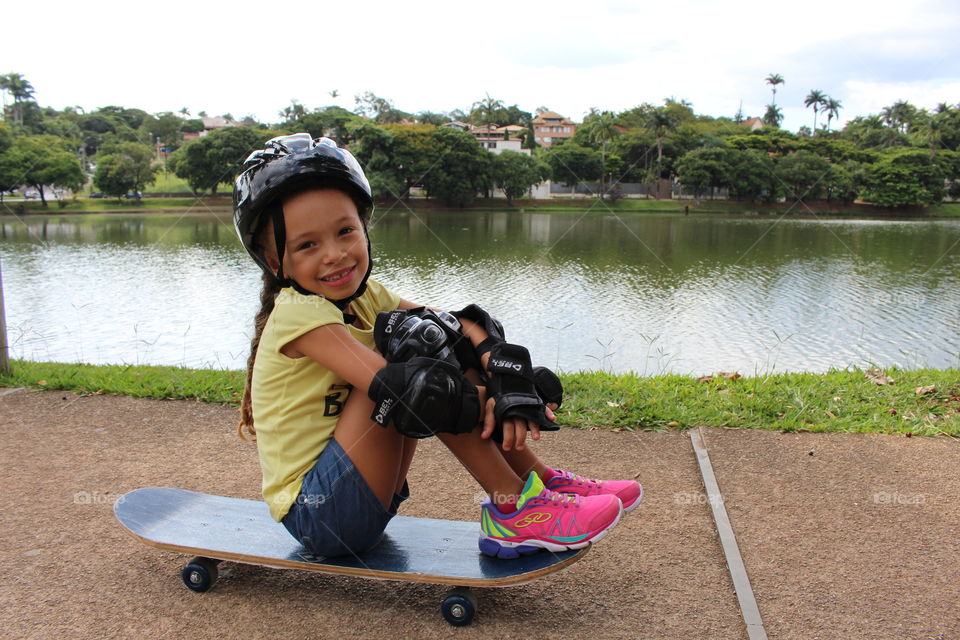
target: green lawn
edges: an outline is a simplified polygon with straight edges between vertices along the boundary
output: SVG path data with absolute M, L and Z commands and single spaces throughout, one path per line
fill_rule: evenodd
M 561 424 L 572 427 L 629 430 L 683 428 L 702 426 L 821 432 L 851 432 L 960 437 L 960 369 L 886 370 L 890 383 L 882 386 L 869 379 L 862 370 L 853 369 L 820 374 L 790 373 L 751 377 L 728 378 L 718 375 L 709 381 L 675 374 L 643 378 L 631 374 L 619 375 L 596 372 L 583 372 L 561 375 L 566 390 L 564 404 L 557 416 Z M 183 398 L 237 405 L 243 389 L 244 373 L 236 371 L 195 370 L 173 367 L 137 366 L 102 366 L 16 361 L 12 362 L 10 374 L 0 374 L 0 386 L 66 390 L 81 393 L 103 393 L 155 398 Z M 918 388 L 934 386 L 919 395 Z

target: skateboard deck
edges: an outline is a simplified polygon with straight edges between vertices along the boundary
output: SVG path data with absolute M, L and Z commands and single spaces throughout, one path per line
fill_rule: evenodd
M 282 525 L 273 520 L 264 502 L 219 496 L 173 488 L 152 487 L 135 490 L 124 495 L 115 505 L 115 516 L 131 534 L 146 544 L 162 549 L 200 555 L 184 568 L 182 576 L 186 585 L 196 591 L 207 591 L 217 579 L 217 561 L 230 561 L 279 568 L 290 568 L 379 579 L 454 585 L 461 587 L 499 587 L 522 584 L 560 570 L 582 558 L 590 547 L 561 553 L 543 552 L 508 560 L 487 557 L 478 551 L 479 523 L 397 516 L 390 521 L 380 544 L 359 556 L 328 558 L 314 555 L 293 538 Z M 454 624 L 467 624 L 476 606 L 471 594 L 462 589 L 447 597 L 441 608 L 447 620 Z M 446 609 L 452 597 L 455 601 L 452 612 L 468 614 L 466 622 L 452 620 Z

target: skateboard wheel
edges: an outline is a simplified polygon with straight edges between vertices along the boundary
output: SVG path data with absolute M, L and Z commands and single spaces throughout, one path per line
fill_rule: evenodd
M 182 574 L 182 578 L 185 585 L 190 589 L 197 592 L 206 592 L 211 588 L 218 578 L 218 571 L 217 562 L 208 558 L 197 557 L 183 567 Z
M 476 612 L 477 604 L 475 596 L 466 589 L 454 589 L 444 600 L 441 605 L 441 612 L 446 621 L 452 625 L 457 626 L 464 626 L 470 624 Z

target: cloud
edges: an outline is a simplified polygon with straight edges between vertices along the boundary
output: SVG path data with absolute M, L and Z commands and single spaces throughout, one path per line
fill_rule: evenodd
M 850 103 L 858 105 L 858 113 L 879 113 L 883 108 L 891 105 L 900 100 L 905 100 L 916 106 L 932 110 L 940 103 L 957 104 L 960 100 L 960 80 L 948 83 L 925 82 L 921 83 L 907 82 L 875 82 L 853 81 L 845 83 Z

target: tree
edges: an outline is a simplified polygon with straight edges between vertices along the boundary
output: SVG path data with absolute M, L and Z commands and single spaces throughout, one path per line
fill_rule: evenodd
M 119 198 L 130 192 L 138 193 L 143 191 L 146 186 L 154 181 L 157 167 L 153 166 L 154 153 L 150 146 L 132 142 L 124 142 L 105 147 L 102 151 L 103 156 L 98 156 L 97 165 L 93 180 L 96 187 L 105 194 Z
M 8 125 L 4 122 L 0 120 L 0 153 L 4 152 L 12 146 L 14 139 L 13 133 Z
M 182 142 L 182 128 L 187 121 L 171 112 L 163 112 L 155 115 L 148 115 L 142 122 L 141 131 L 145 132 L 147 142 L 152 145 L 158 139 L 166 146 L 173 148 L 179 147 Z M 202 119 L 200 122 L 202 131 Z
M 773 104 L 767 105 L 766 111 L 762 119 L 765 126 L 773 128 L 779 128 L 784 116 L 780 108 Z
M 0 121 L 0 202 L 3 202 L 3 193 L 7 191 L 12 191 L 22 184 L 22 178 L 23 172 L 14 154 L 8 152 L 13 145 L 14 141 L 13 133 L 5 122 Z
M 665 138 L 677 128 L 677 122 L 672 114 L 664 107 L 658 107 L 650 114 L 647 126 L 654 132 L 656 140 L 657 152 L 657 178 L 663 177 L 662 172 L 663 147 Z
M 369 121 L 363 121 L 352 131 L 357 143 L 351 148 L 364 169 L 373 191 L 381 197 L 408 198 L 410 190 L 413 186 L 421 185 L 426 174 L 431 171 L 441 154 L 440 140 L 433 134 L 437 128 L 432 125 L 378 125 Z
M 429 134 L 435 141 L 437 155 L 433 160 L 431 167 L 422 177 L 421 181 L 429 196 L 438 198 L 448 205 L 462 208 L 473 202 L 478 193 L 489 190 L 491 184 L 492 154 L 481 148 L 471 134 L 445 127 L 437 127 Z
M 77 157 L 69 151 L 61 140 L 53 136 L 42 135 L 40 136 L 23 136 L 16 138 L 12 146 L 5 155 L 9 155 L 7 162 L 19 169 L 19 176 L 16 180 L 18 184 L 27 184 L 36 189 L 40 195 L 43 206 L 47 206 L 45 195 L 45 186 L 77 190 L 83 185 L 86 175 Z
M 395 108 L 391 101 L 378 96 L 368 91 L 355 96 L 355 113 L 362 116 L 373 120 L 379 124 L 399 123 L 410 115 Z
M 425 175 L 432 170 L 433 163 L 442 152 L 443 139 L 434 134 L 438 128 L 434 125 L 385 125 L 385 129 L 393 135 L 393 146 L 391 154 L 391 161 L 395 172 L 402 184 L 402 197 L 408 198 L 412 187 L 422 183 Z
M 848 122 L 841 133 L 842 138 L 849 140 L 859 147 L 876 149 L 907 145 L 907 137 L 896 128 L 886 125 L 882 116 L 878 115 L 870 115 L 868 116 L 858 116 Z
M 746 134 L 730 136 L 726 140 L 727 144 L 738 149 L 755 149 L 769 153 L 784 154 L 803 148 L 803 144 L 795 134 L 779 129 L 766 127 Z
M 621 134 L 617 125 L 616 116 L 610 111 L 601 111 L 591 108 L 590 113 L 585 117 L 583 125 L 577 129 L 577 133 L 583 133 L 591 144 L 600 148 L 601 158 L 601 167 L 606 168 L 606 161 L 608 144 Z M 605 169 L 600 176 L 600 197 L 602 200 L 606 191 L 604 187 L 606 173 Z
M 575 186 L 579 182 L 596 180 L 600 177 L 603 167 L 599 153 L 571 142 L 567 142 L 563 145 L 552 147 L 542 155 L 542 160 L 550 167 L 553 180 L 571 187 Z
M 361 122 L 361 118 L 355 114 L 338 106 L 329 106 L 316 109 L 310 113 L 305 113 L 293 120 L 289 120 L 284 124 L 289 128 L 310 133 L 314 137 L 328 136 L 334 139 L 341 146 L 348 144 L 353 138 L 350 128 L 353 124 Z
M 14 100 L 14 104 L 12 108 L 13 120 L 15 124 L 22 124 L 23 120 L 23 103 L 32 100 L 34 93 L 34 89 L 30 82 L 25 79 L 22 74 L 16 73 L 9 73 L 0 76 L 0 90 L 6 91 L 10 93 Z
M 100 108 L 95 112 L 124 123 L 130 128 L 135 130 L 141 127 L 143 123 L 149 116 L 146 112 L 140 109 L 132 109 L 116 106 L 108 106 Z
M 775 176 L 773 159 L 766 153 L 755 149 L 729 151 L 728 158 L 731 167 L 730 182 L 730 194 L 733 199 L 755 201 L 759 200 L 774 201 L 778 198 L 779 183 Z
M 217 129 L 205 136 L 188 142 L 170 156 L 169 165 L 176 175 L 186 180 L 195 193 L 208 190 L 215 195 L 220 183 L 229 183 L 239 173 L 246 158 L 254 149 L 261 148 L 264 142 L 277 133 L 237 126 Z
M 652 176 L 656 145 L 654 134 L 646 129 L 636 129 L 620 135 L 613 141 L 612 151 L 618 155 L 624 163 L 626 168 L 620 175 L 620 180 L 626 182 L 644 182 Z
M 290 105 L 281 110 L 279 114 L 283 119 L 283 124 L 287 126 L 299 120 L 305 116 L 307 112 L 306 108 L 295 99 L 292 99 Z
M 807 107 L 812 107 L 814 112 L 814 122 L 813 131 L 816 132 L 817 128 L 817 114 L 820 107 L 824 104 L 827 97 L 821 90 L 811 90 L 804 100 L 804 105 Z
M 839 118 L 839 112 L 842 107 L 841 101 L 835 99 L 828 96 L 824 104 L 824 110 L 828 119 L 827 129 L 829 132 L 832 119 L 835 118 Z
M 882 111 L 882 116 L 885 123 L 899 132 L 904 134 L 908 133 L 911 127 L 918 118 L 920 112 L 917 108 L 908 102 L 900 100 L 891 106 L 885 107 Z
M 804 150 L 800 150 L 779 159 L 776 165 L 775 174 L 788 191 L 790 196 L 796 200 L 813 199 L 818 199 L 825 188 L 825 181 L 831 170 L 831 165 L 827 161 L 813 153 Z
M 474 125 L 478 126 L 488 124 L 494 124 L 501 125 L 502 115 L 505 110 L 504 103 L 500 100 L 491 98 L 487 93 L 484 98 L 474 103 L 468 116 L 470 122 Z
M 732 183 L 733 171 L 730 160 L 730 150 L 723 148 L 699 148 L 686 153 L 677 161 L 676 170 L 680 181 L 683 186 L 692 189 L 697 197 L 704 194 L 708 188 L 712 191 L 713 189 L 727 187 Z
M 844 166 L 836 164 L 831 164 L 829 173 L 825 177 L 823 184 L 827 200 L 840 200 L 841 202 L 849 204 L 855 200 L 857 193 L 855 180 L 852 172 Z
M 775 97 L 776 99 L 777 86 L 780 85 L 785 84 L 785 80 L 781 75 L 777 74 L 769 74 L 765 80 L 766 84 L 770 85 L 772 90 L 772 103 L 775 107 L 776 103 Z
M 426 111 L 422 111 L 415 114 L 415 120 L 421 124 L 430 124 L 438 126 L 450 121 L 450 118 L 445 114 Z
M 406 195 L 400 167 L 394 159 L 396 141 L 393 132 L 368 120 L 361 119 L 361 123 L 353 129 L 352 134 L 356 142 L 351 149 L 358 161 L 362 165 L 374 196 L 382 198 L 388 196 L 399 198 Z
M 509 150 L 505 150 L 494 157 L 492 171 L 494 184 L 503 191 L 509 204 L 515 199 L 523 196 L 534 186 L 549 178 L 551 172 L 549 165 L 527 154 Z
M 926 151 L 913 149 L 891 152 L 867 168 L 863 198 L 877 205 L 885 207 L 926 206 L 938 203 L 944 198 L 944 173 Z

